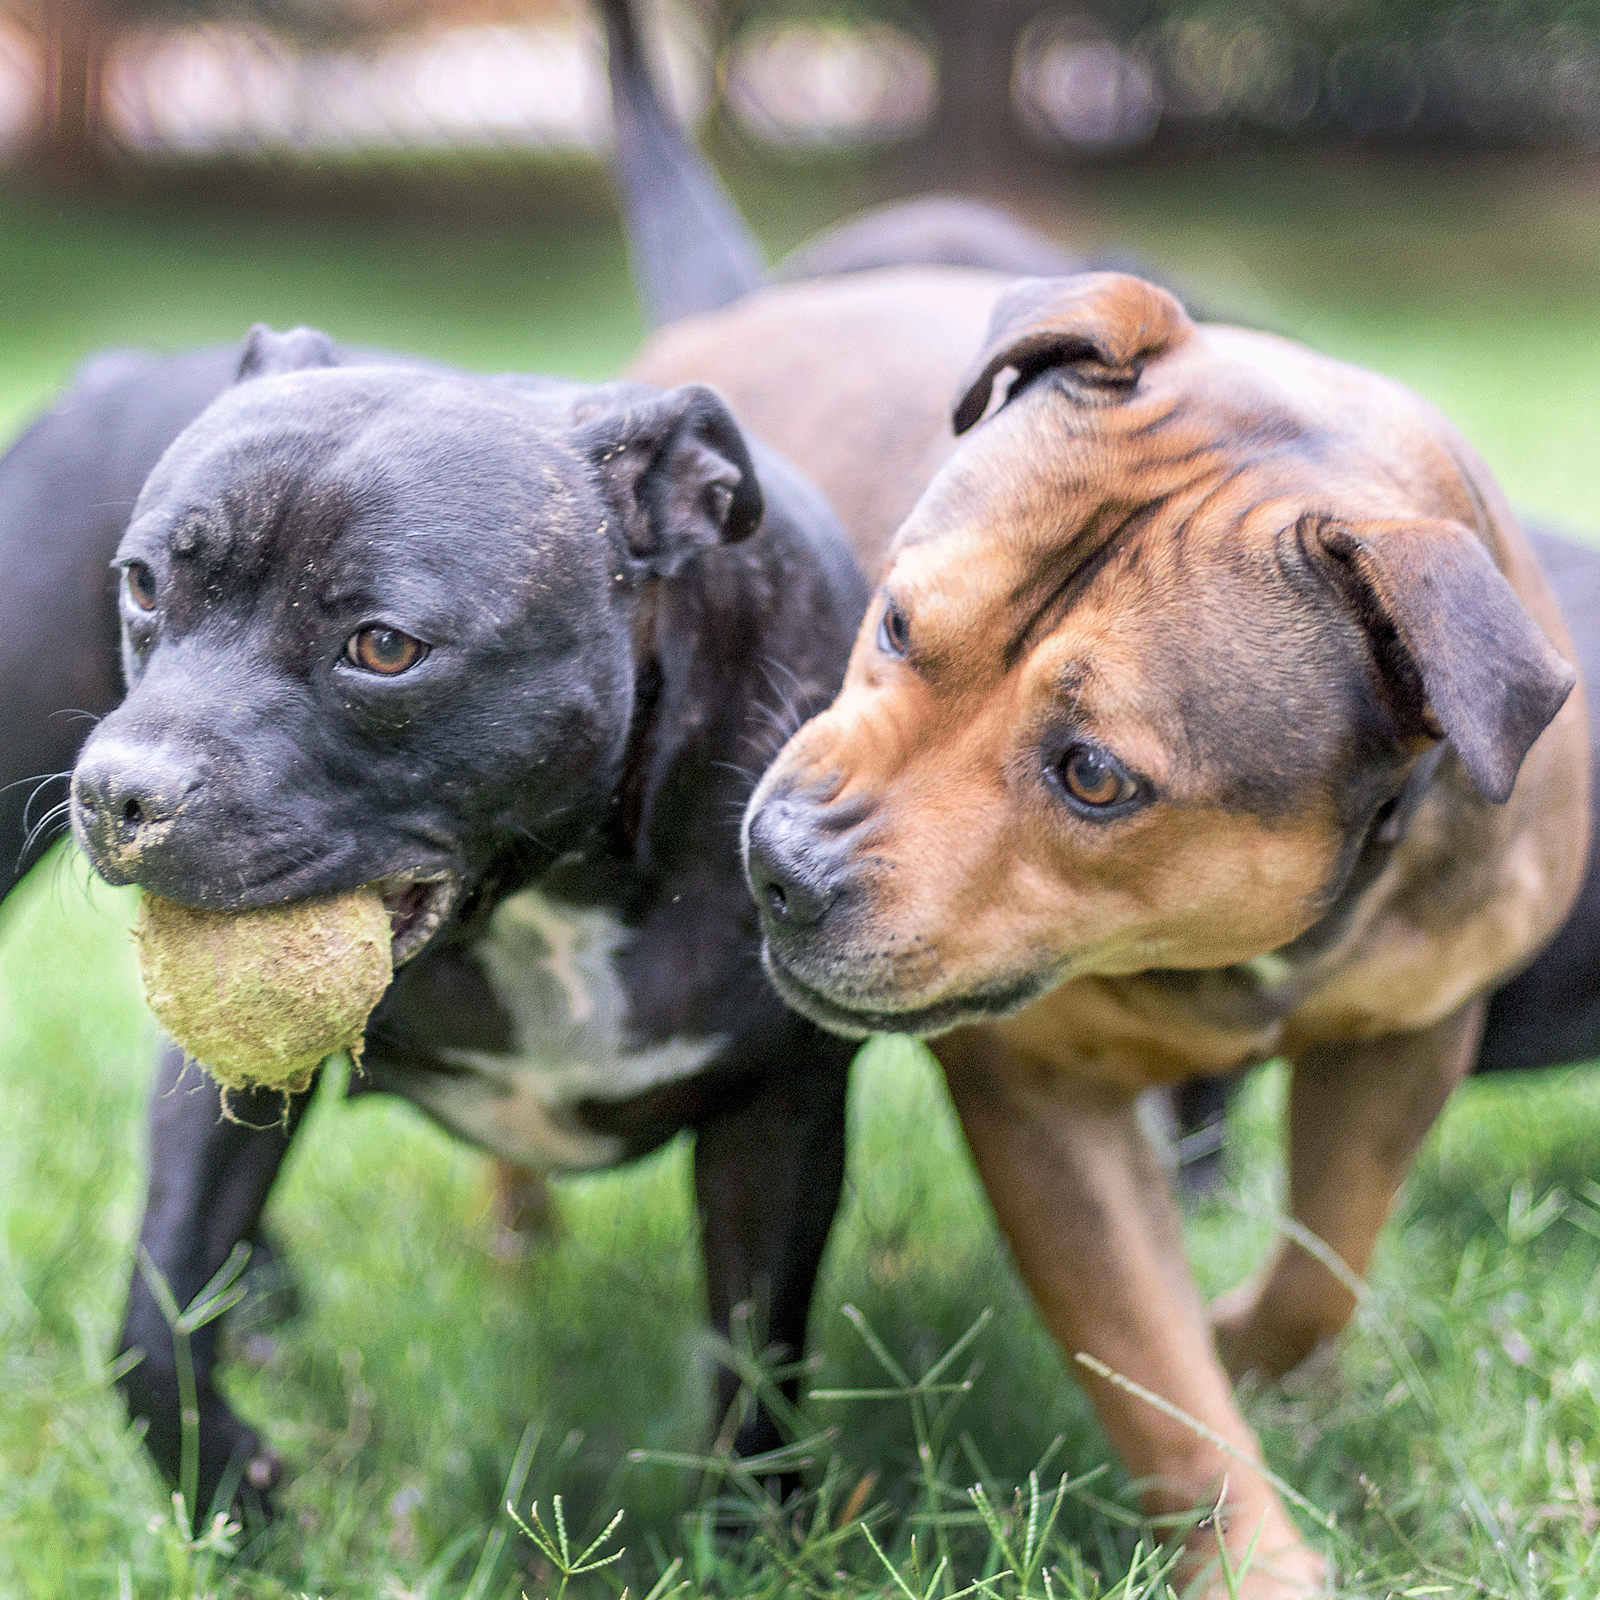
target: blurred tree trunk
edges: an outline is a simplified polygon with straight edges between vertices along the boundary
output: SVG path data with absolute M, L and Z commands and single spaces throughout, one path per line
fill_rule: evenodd
M 1026 23 L 1046 8 L 1047 0 L 916 0 L 916 9 L 925 20 L 938 52 L 939 100 L 933 120 L 905 154 L 918 185 L 960 189 L 988 187 L 1040 159 L 1039 149 L 1028 137 L 1012 108 L 1011 85 L 1016 43 Z
M 103 168 L 107 152 L 102 94 L 103 69 L 114 31 L 114 20 L 105 0 L 40 0 L 43 82 L 40 115 L 28 163 L 37 175 L 51 182 L 73 184 L 88 181 Z
M 1012 108 L 1011 85 L 1016 46 L 1026 24 L 1052 7 L 1052 0 L 906 0 L 883 10 L 893 21 L 904 22 L 914 13 L 923 38 L 936 52 L 940 96 L 931 122 L 897 157 L 898 183 L 907 188 L 980 189 L 1005 185 L 1007 178 L 1047 161 L 1043 151 L 1027 134 Z M 744 24 L 766 11 L 786 15 L 770 0 L 696 0 L 715 54 L 720 52 Z M 1110 0 L 1080 0 L 1080 9 L 1092 11 Z M 824 0 L 814 0 L 805 10 L 826 11 Z

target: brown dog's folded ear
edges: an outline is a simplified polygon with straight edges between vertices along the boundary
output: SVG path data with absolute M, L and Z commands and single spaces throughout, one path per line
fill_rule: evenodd
M 1064 279 L 1027 279 L 1012 286 L 997 300 L 984 348 L 961 385 L 952 417 L 957 435 L 973 427 L 988 408 L 996 377 L 1009 366 L 1018 372 L 1017 384 L 1049 368 L 1064 367 L 1088 390 L 1120 397 L 1133 387 L 1144 364 L 1185 337 L 1193 325 L 1173 294 L 1139 278 L 1119 273 L 1088 273 Z
M 1497 804 L 1508 799 L 1528 749 L 1565 702 L 1577 679 L 1576 669 L 1556 651 L 1476 537 L 1464 525 L 1444 521 L 1352 527 L 1322 523 L 1313 533 L 1335 581 L 1366 630 L 1402 737 L 1424 735 L 1449 739 L 1482 795 Z
M 320 331 L 301 327 L 279 335 L 265 324 L 257 323 L 251 327 L 244 341 L 237 373 L 237 382 L 258 377 L 313 368 L 331 367 L 340 364 L 340 353 L 328 336 Z
M 623 537 L 632 556 L 658 575 L 669 576 L 701 549 L 746 538 L 758 528 L 764 511 L 763 495 L 743 434 L 724 402 L 710 387 L 690 384 L 655 396 L 637 388 L 620 407 L 588 423 L 584 431 L 590 458 L 619 513 Z

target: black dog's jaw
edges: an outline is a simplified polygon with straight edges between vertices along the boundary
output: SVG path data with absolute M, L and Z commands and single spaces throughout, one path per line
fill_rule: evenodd
M 761 978 L 755 917 L 738 872 L 737 816 L 774 741 L 773 701 L 804 717 L 832 696 L 865 594 L 830 512 L 790 470 L 746 441 L 710 391 L 483 380 L 418 370 L 337 366 L 327 344 L 302 338 L 221 398 L 175 441 L 148 482 L 118 552 L 128 696 L 86 743 L 72 783 L 73 831 L 103 875 L 194 905 L 229 911 L 376 884 L 389 904 L 399 974 L 369 1025 L 361 1086 L 400 1092 L 485 1149 L 545 1169 L 600 1165 L 639 1154 L 692 1127 L 712 1315 L 724 1331 L 736 1304 L 756 1300 L 772 1346 L 799 1353 L 812 1286 L 841 1183 L 847 1047 L 784 1010 Z M 240 1121 L 222 1120 L 217 1092 L 168 1053 L 152 1111 L 151 1191 L 140 1242 L 181 1306 L 199 1292 L 240 1240 L 249 1240 L 308 1098 L 232 1106 Z M 200 1510 L 224 1489 L 248 1504 L 276 1481 L 277 1463 L 215 1389 L 216 1325 L 196 1333 Z M 123 1346 L 145 1352 L 124 1386 L 160 1466 L 176 1479 L 182 1446 L 172 1335 L 144 1273 L 135 1274 Z M 749 1454 L 779 1442 L 770 1418 L 754 1411 L 736 1441 Z

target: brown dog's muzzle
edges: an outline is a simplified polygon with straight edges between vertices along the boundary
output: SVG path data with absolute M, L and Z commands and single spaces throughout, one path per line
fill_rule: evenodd
M 1034 999 L 1055 971 L 984 972 L 977 983 L 951 983 L 937 939 L 922 930 L 922 917 L 904 907 L 888 914 L 903 852 L 893 820 L 896 809 L 877 785 L 840 794 L 781 783 L 768 794 L 758 794 L 746 819 L 745 867 L 764 933 L 764 964 L 774 986 L 790 1006 L 832 1032 L 858 1038 L 883 1030 L 932 1035 L 979 1016 L 1008 1014 Z
M 750 819 L 746 857 L 746 874 L 769 938 L 786 944 L 802 938 L 820 924 L 840 898 L 848 896 L 847 847 L 829 848 L 812 826 L 814 808 L 779 799 L 764 806 Z
M 862 869 L 863 832 L 875 809 L 872 795 L 859 793 L 823 800 L 781 790 L 758 802 L 748 818 L 746 838 L 746 875 L 768 937 L 786 951 L 799 954 L 808 939 L 822 932 L 825 921 L 848 917 L 861 898 L 864 885 Z
M 789 1004 L 830 1030 L 858 1037 L 898 1023 L 882 1007 L 918 954 L 917 941 L 899 940 L 876 927 L 873 914 L 878 884 L 872 841 L 876 811 L 874 796 L 855 793 L 839 798 L 813 798 L 804 792 L 781 789 L 757 801 L 746 821 L 745 872 L 762 921 L 765 965 L 772 981 Z

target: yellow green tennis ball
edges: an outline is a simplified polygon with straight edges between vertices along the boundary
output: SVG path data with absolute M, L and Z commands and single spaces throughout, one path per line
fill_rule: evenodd
M 327 1055 L 344 1050 L 359 1058 L 366 1021 L 392 979 L 390 918 L 376 890 L 364 888 L 346 894 L 265 907 L 237 914 L 195 910 L 153 895 L 145 895 L 134 927 L 145 998 L 165 1028 L 218 1081 L 231 1088 L 265 1086 L 296 1093 L 307 1087 L 316 1068 Z

